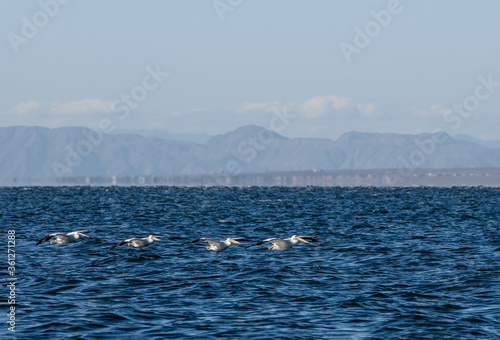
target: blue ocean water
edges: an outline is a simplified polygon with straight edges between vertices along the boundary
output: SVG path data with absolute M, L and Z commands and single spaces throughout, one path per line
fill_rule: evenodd
M 266 339 L 500 339 L 500 190 L 491 188 L 290 188 L 281 187 L 261 188 L 97 187 L 18 187 L 0 189 L 1 244 L 7 247 L 8 230 L 16 230 L 16 312 L 15 337 L 22 339 L 122 339 L 127 336 L 133 339 L 245 338 Z M 263 245 L 247 248 L 250 244 L 269 237 L 289 237 L 294 234 L 315 236 L 321 242 L 312 244 L 300 243 L 288 251 L 270 251 Z M 90 238 L 65 246 L 51 245 L 47 242 L 35 247 L 36 242 L 49 233 L 88 230 Z M 250 241 L 218 253 L 206 251 L 204 243 L 183 244 L 199 237 L 222 239 L 229 237 L 248 237 Z M 108 250 L 116 243 L 129 237 L 145 237 L 151 234 L 163 236 L 162 240 L 142 249 L 123 246 Z M 5 249 L 1 311 L 2 319 L 2 337 L 11 335 L 5 314 L 9 312 L 6 268 L 7 254 Z

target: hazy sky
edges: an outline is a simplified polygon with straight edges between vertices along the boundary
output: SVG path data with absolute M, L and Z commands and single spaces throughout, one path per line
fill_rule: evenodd
M 500 0 L 389 1 L 277 0 L 203 0 L 195 1 L 53 0 L 29 1 L 4 0 L 0 17 L 1 50 L 0 107 L 0 125 L 85 126 L 96 129 L 104 119 L 109 119 L 117 129 L 163 129 L 175 133 L 223 133 L 246 124 L 256 124 L 270 128 L 279 126 L 282 134 L 289 137 L 303 136 L 335 138 L 347 131 L 415 133 L 444 129 L 451 134 L 465 133 L 484 139 L 500 139 Z

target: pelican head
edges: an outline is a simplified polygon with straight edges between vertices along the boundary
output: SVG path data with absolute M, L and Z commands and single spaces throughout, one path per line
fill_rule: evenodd
M 295 241 L 300 241 L 306 243 L 311 243 L 295 235 L 294 235 L 290 238 Z
M 229 238 L 225 241 L 227 241 L 231 243 L 237 244 L 241 244 L 241 243 L 232 239 L 233 238 Z
M 80 232 L 77 232 L 76 235 L 81 236 L 89 237 L 89 236 L 84 234 Z
M 150 240 L 159 241 L 161 240 L 153 235 L 151 235 L 148 237 Z

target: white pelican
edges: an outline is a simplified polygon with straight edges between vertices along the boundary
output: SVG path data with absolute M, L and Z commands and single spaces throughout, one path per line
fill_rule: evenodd
M 150 237 L 144 238 L 133 238 L 124 240 L 110 248 L 111 249 L 125 244 L 128 243 L 128 246 L 141 247 L 145 247 L 150 245 L 155 241 L 159 241 L 161 240 L 153 235 L 148 236 Z
M 204 241 L 209 243 L 211 245 L 205 249 L 210 250 L 219 252 L 224 250 L 228 248 L 232 243 L 236 244 L 240 244 L 239 240 L 240 241 L 247 241 L 247 239 L 245 238 L 228 238 L 225 240 L 217 241 L 212 239 L 206 238 L 201 238 L 190 241 L 185 243 L 192 243 L 200 241 Z
M 65 245 L 78 241 L 80 237 L 81 236 L 90 237 L 87 235 L 83 234 L 83 233 L 88 231 L 76 231 L 65 234 L 57 233 L 50 234 L 39 240 L 36 244 L 36 246 L 51 239 L 55 235 L 56 239 L 51 241 L 50 244 L 54 244 Z
M 320 241 L 310 236 L 299 236 L 293 235 L 292 237 L 284 239 L 270 238 L 256 243 L 250 246 L 260 245 L 266 242 L 270 242 L 274 245 L 268 247 L 269 250 L 285 250 L 289 249 L 298 244 L 299 241 L 306 243 L 314 242 L 318 242 Z

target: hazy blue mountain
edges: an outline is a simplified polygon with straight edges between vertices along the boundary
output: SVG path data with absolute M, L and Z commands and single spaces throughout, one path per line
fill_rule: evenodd
M 52 178 L 58 176 L 107 176 L 152 175 L 183 173 L 205 173 L 219 169 L 213 164 L 223 164 L 231 159 L 230 155 L 220 155 L 204 146 L 191 142 L 171 141 L 153 137 L 145 137 L 129 134 L 121 134 L 111 135 L 99 133 L 85 128 L 73 127 L 50 129 L 39 127 L 9 127 L 0 129 L 0 178 Z
M 246 125 L 235 130 L 215 136 L 208 140 L 205 144 L 208 147 L 231 152 L 231 153 L 239 148 L 244 149 L 246 145 L 255 145 L 255 147 L 260 148 L 258 145 L 262 144 L 262 145 L 279 141 L 285 141 L 289 139 L 287 138 L 260 126 L 254 125 Z
M 488 148 L 473 142 L 453 138 L 447 135 L 438 136 L 429 134 L 407 135 L 403 134 L 350 132 L 343 135 L 337 140 L 317 138 L 287 138 L 262 127 L 250 125 L 211 138 L 204 144 L 131 134 L 106 134 L 79 127 L 67 127 L 55 129 L 21 126 L 0 128 L 0 182 L 8 182 L 15 178 L 54 178 L 58 176 L 129 176 L 142 175 L 232 173 L 324 169 L 452 168 L 479 167 L 500 167 L 500 149 Z
M 500 166 L 500 150 L 493 150 L 479 146 L 473 143 L 454 139 L 445 134 L 439 136 L 430 134 L 408 135 L 403 134 L 350 132 L 343 135 L 336 141 L 318 138 L 295 138 L 289 139 L 257 126 L 246 126 L 225 134 L 217 136 L 208 141 L 206 145 L 229 153 L 237 159 L 243 172 L 255 172 L 287 170 L 332 169 L 383 169 L 404 167 L 421 168 L 487 167 L 492 166 Z M 259 135 L 266 136 L 276 136 L 273 138 L 261 138 L 265 142 L 260 142 Z
M 483 140 L 477 139 L 468 135 L 462 134 L 454 136 L 455 139 L 458 139 L 467 141 L 472 142 L 479 145 L 491 148 L 500 148 L 500 140 Z
M 141 136 L 146 137 L 155 137 L 169 140 L 184 141 L 192 142 L 200 144 L 203 144 L 211 138 L 214 137 L 208 134 L 181 134 L 171 133 L 167 131 L 163 130 L 153 129 L 136 129 L 132 130 L 115 130 L 112 134 L 132 134 Z
M 426 134 L 409 135 L 405 134 L 381 133 L 366 133 L 352 132 L 343 135 L 337 141 L 337 145 L 343 152 L 348 151 L 349 156 L 340 168 L 351 169 L 364 169 L 397 168 L 408 163 L 415 168 L 448 168 L 479 167 L 500 166 L 500 150 L 487 149 L 470 142 L 455 139 L 444 133 L 440 135 Z

